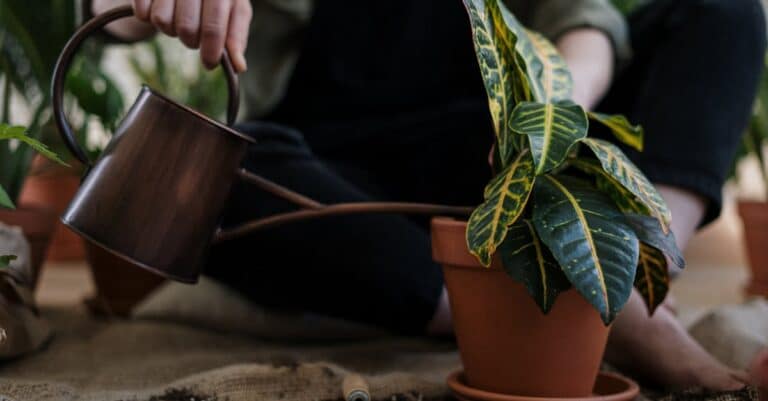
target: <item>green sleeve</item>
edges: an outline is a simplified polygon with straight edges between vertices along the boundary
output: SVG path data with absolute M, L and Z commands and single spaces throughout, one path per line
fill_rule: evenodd
M 252 0 L 253 13 L 246 56 L 248 71 L 241 75 L 241 89 L 245 106 L 242 114 L 249 119 L 258 118 L 269 112 L 280 100 L 285 93 L 291 75 L 297 62 L 305 28 L 308 24 L 314 4 L 314 0 Z
M 601 30 L 611 39 L 614 48 L 617 65 L 624 65 L 631 57 L 631 48 L 629 40 L 629 31 L 627 23 L 624 17 L 613 5 L 610 0 L 533 0 L 528 15 L 527 25 L 532 29 L 541 33 L 553 41 L 566 32 L 576 28 L 589 27 Z

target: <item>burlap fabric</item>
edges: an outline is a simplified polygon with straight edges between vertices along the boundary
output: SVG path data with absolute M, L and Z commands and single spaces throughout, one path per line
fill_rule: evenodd
M 57 334 L 45 349 L 25 358 L 0 364 L 0 400 L 33 401 L 99 401 L 126 400 L 175 401 L 266 400 L 299 401 L 340 399 L 342 378 L 350 372 L 362 373 L 369 382 L 374 400 L 446 400 L 449 394 L 443 381 L 449 372 L 459 367 L 459 359 L 452 343 L 393 337 L 356 326 L 334 326 L 333 322 L 301 314 L 276 316 L 271 312 L 233 303 L 238 299 L 217 302 L 210 298 L 189 298 L 179 307 L 179 297 L 214 292 L 215 285 L 205 291 L 196 288 L 173 286 L 162 290 L 140 309 L 143 320 L 95 320 L 80 309 L 56 309 L 43 311 Z M 735 400 L 757 400 L 753 390 L 725 394 L 712 394 L 697 392 L 670 395 L 652 394 L 651 399 L 728 401 Z M 309 339 L 313 323 L 323 328 L 320 339 Z M 250 320 L 244 315 L 232 316 L 237 308 L 256 317 Z M 244 327 L 246 332 L 231 333 L 233 327 Z M 190 309 L 196 302 L 207 307 Z M 178 323 L 168 322 L 169 316 L 175 316 Z M 766 317 L 748 316 L 752 320 Z
M 6 363 L 0 367 L 0 398 L 22 401 L 75 401 L 149 400 L 170 392 L 183 390 L 202 398 L 236 401 L 268 400 L 301 401 L 338 399 L 341 395 L 341 380 L 349 371 L 362 372 L 369 381 L 373 395 L 378 399 L 390 399 L 394 395 L 409 399 L 431 399 L 445 396 L 444 377 L 460 364 L 452 344 L 414 339 L 392 338 L 375 340 L 334 342 L 274 342 L 241 335 L 220 333 L 176 324 L 146 321 L 96 321 L 87 317 L 83 310 L 44 310 L 57 334 L 43 351 L 19 360 Z

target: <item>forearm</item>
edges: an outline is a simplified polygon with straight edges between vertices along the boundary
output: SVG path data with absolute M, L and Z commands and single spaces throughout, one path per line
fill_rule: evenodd
M 590 28 L 582 28 L 569 31 L 560 36 L 556 45 L 567 63 L 572 74 L 574 83 L 573 94 L 574 101 L 589 109 L 593 108 L 608 91 L 613 77 L 614 61 L 614 51 L 610 40 L 606 34 L 599 30 Z
M 122 19 L 108 25 L 106 29 L 110 34 L 122 40 L 129 42 L 139 41 L 147 38 L 153 35 L 156 31 L 152 25 L 141 21 L 134 17 Z M 91 5 L 91 11 L 95 16 L 118 6 L 130 4 L 129 0 L 92 0 Z

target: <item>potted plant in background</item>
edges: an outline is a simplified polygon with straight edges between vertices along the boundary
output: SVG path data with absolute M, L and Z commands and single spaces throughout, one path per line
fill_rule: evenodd
M 77 25 L 77 9 L 75 0 L 68 0 L 52 2 L 41 0 L 4 0 L 0 6 L 0 121 L 27 125 L 29 134 L 36 139 L 41 139 L 59 153 L 62 146 L 51 120 L 49 92 L 50 79 L 55 61 L 60 50 Z M 76 191 L 82 170 L 78 165 L 66 166 L 51 162 L 44 158 L 34 158 L 32 150 L 24 147 L 18 149 L 4 143 L 0 148 L 0 184 L 4 185 L 11 199 L 21 206 L 18 211 L 7 213 L 0 220 L 7 221 L 25 215 L 30 222 L 51 219 L 50 213 L 60 214 Z M 84 142 L 88 128 L 97 123 L 107 130 L 112 128 L 123 109 L 122 96 L 110 78 L 99 69 L 101 53 L 93 42 L 84 49 L 67 80 L 67 103 L 72 107 L 79 104 L 81 111 L 76 126 Z M 64 228 L 60 223 L 54 222 L 55 231 L 51 256 L 58 260 L 67 259 L 82 259 L 82 246 L 79 238 Z M 36 260 L 41 262 L 45 248 L 38 247 Z M 50 212 L 41 212 L 45 208 Z
M 12 226 L 19 226 L 30 244 L 32 277 L 29 277 L 31 287 L 36 286 L 39 270 L 52 229 L 57 217 L 46 210 L 27 209 L 15 210 L 15 204 L 2 185 L 0 185 L 0 220 Z M 40 142 L 29 136 L 25 128 L 18 126 L 10 126 L 6 124 L 0 124 L 0 141 L 14 143 L 15 151 L 19 152 L 26 148 L 34 149 L 43 156 L 59 164 L 66 165 L 57 155 Z M 14 257 L 7 255 L 0 255 L 0 267 L 7 267 Z
M 738 203 L 738 210 L 743 223 L 744 235 L 748 259 L 751 271 L 750 281 L 744 290 L 750 295 L 768 297 L 768 247 L 768 203 L 764 201 L 750 201 L 741 199 Z M 737 161 L 751 155 L 757 159 L 759 172 L 766 192 L 766 197 L 768 201 L 768 164 L 766 164 L 766 154 L 768 143 L 768 69 L 764 73 L 759 89 L 751 122 L 744 138 L 743 146 Z M 768 67 L 768 58 L 766 62 Z
M 566 65 L 550 42 L 540 35 L 525 29 L 499 0 L 464 0 L 470 18 L 477 57 L 485 84 L 496 135 L 492 166 L 495 174 L 485 189 L 485 199 L 466 222 L 437 217 L 432 223 L 433 255 L 443 266 L 464 372 L 450 377 L 449 384 L 458 395 L 468 399 L 487 399 L 489 392 L 517 396 L 560 397 L 589 397 L 592 393 L 608 334 L 608 326 L 626 303 L 634 286 L 640 290 L 651 314 L 664 299 L 668 288 L 668 255 L 678 266 L 684 263 L 669 228 L 671 214 L 655 188 L 619 148 L 606 141 L 588 137 L 591 124 L 607 127 L 622 143 L 642 151 L 643 129 L 631 125 L 624 117 L 587 112 L 570 100 L 572 81 Z M 610 377 L 602 376 L 596 387 L 612 386 Z

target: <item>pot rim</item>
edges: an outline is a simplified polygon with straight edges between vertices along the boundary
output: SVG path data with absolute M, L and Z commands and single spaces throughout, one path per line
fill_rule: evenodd
M 493 255 L 491 266 L 487 267 L 482 265 L 473 254 L 470 253 L 466 242 L 466 234 L 467 221 L 458 219 L 452 217 L 438 216 L 431 219 L 431 225 L 432 254 L 434 260 L 445 268 L 461 268 L 470 269 L 481 272 L 492 272 L 504 270 L 498 253 Z M 460 241 L 456 240 L 458 236 L 462 239 Z
M 56 213 L 50 208 L 37 205 L 20 205 L 15 209 L 0 209 L 0 223 L 13 227 L 20 227 L 24 233 L 28 238 L 46 238 L 52 236 L 57 222 Z M 11 222 L 2 218 L 4 216 L 19 216 Z M 29 224 L 21 224 L 22 220 Z

